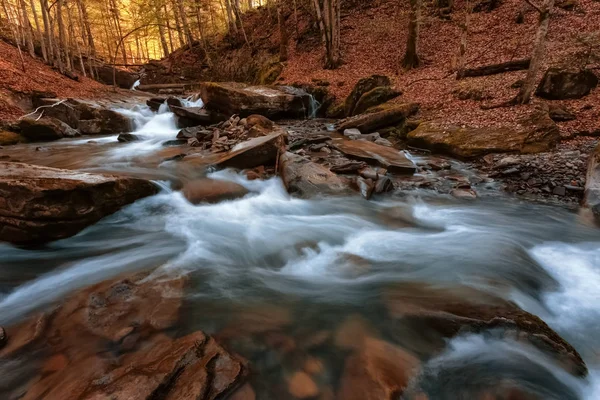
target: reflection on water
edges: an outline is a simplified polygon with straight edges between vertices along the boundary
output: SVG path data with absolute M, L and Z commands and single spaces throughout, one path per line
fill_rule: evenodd
M 433 399 L 472 399 L 493 382 L 500 389 L 503 382 L 527 388 L 545 399 L 595 399 L 599 395 L 600 303 L 600 241 L 597 229 L 581 224 L 574 213 L 555 207 L 524 204 L 501 198 L 464 204 L 441 199 L 386 199 L 368 202 L 356 197 L 312 200 L 290 198 L 278 178 L 254 182 L 228 170 L 212 174 L 213 178 L 237 181 L 251 191 L 245 198 L 211 205 L 191 205 L 179 192 L 167 190 L 136 203 L 103 220 L 74 237 L 31 251 L 0 245 L 0 274 L 1 278 L 0 325 L 6 325 L 60 300 L 76 289 L 128 272 L 161 266 L 157 274 L 189 274 L 192 283 L 186 297 L 180 332 L 200 329 L 215 335 L 251 361 L 262 381 L 264 398 L 278 398 L 266 382 L 274 382 L 293 369 L 295 361 L 265 348 L 264 342 L 282 342 L 268 333 L 270 327 L 282 328 L 295 348 L 318 342 L 315 337 L 336 331 L 342 321 L 359 318 L 381 337 L 404 346 L 426 359 L 425 367 L 406 395 L 426 393 Z M 587 362 L 591 374 L 584 380 L 571 376 L 537 349 L 501 336 L 463 335 L 453 339 L 442 353 L 428 337 L 404 327 L 390 317 L 384 294 L 397 284 L 426 285 L 436 288 L 467 288 L 515 302 L 540 317 L 577 348 Z M 120 145 L 90 145 L 79 139 L 65 145 L 84 149 L 101 147 L 86 160 L 88 168 L 109 168 L 112 162 L 135 169 L 135 156 L 158 149 L 161 141 L 173 138 L 177 132 L 172 113 L 150 114 L 143 109 L 129 112 L 136 118 L 137 134 L 148 136 L 143 142 Z M 328 369 L 327 382 L 338 381 L 345 350 L 317 345 L 309 351 L 322 359 Z

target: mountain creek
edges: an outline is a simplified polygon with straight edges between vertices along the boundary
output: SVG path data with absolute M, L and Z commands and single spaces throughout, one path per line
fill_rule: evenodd
M 0 397 L 4 399 L 236 399 L 421 399 L 534 399 L 600 399 L 600 231 L 588 209 L 576 205 L 585 184 L 576 176 L 538 193 L 547 197 L 520 198 L 502 189 L 503 176 L 512 176 L 522 154 L 490 156 L 487 164 L 464 157 L 476 144 L 448 158 L 409 144 L 398 150 L 382 135 L 360 133 L 375 117 L 341 122 L 295 115 L 297 103 L 276 103 L 283 116 L 269 113 L 271 103 L 255 106 L 266 112 L 221 116 L 205 112 L 202 99 L 132 100 L 109 107 L 132 123 L 130 132 L 105 134 L 100 117 L 84 118 L 94 134 L 0 147 L 0 276 Z M 413 143 L 428 143 L 434 133 L 416 132 Z M 578 152 L 568 171 L 586 170 Z M 301 102 L 304 116 L 311 116 L 313 104 Z M 392 111 L 406 120 L 411 106 Z M 519 138 L 502 136 L 513 144 Z

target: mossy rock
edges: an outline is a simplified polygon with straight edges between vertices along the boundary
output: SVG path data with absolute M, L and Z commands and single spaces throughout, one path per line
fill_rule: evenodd
M 377 106 L 401 95 L 402 93 L 388 86 L 381 86 L 373 89 L 363 94 L 357 103 L 354 109 L 354 115 L 360 114 L 364 112 L 368 109 L 372 107 Z
M 17 144 L 23 142 L 25 142 L 25 139 L 20 135 L 16 133 L 8 131 L 3 130 L 1 131 L 0 132 L 0 146 L 11 145 Z
M 326 112 L 326 117 L 331 118 L 343 118 L 344 116 L 344 103 L 339 103 L 337 104 L 331 104 L 328 108 Z
M 421 122 L 420 120 L 407 119 L 396 125 L 381 129 L 379 132 L 381 137 L 387 138 L 395 140 L 403 140 L 407 138 L 408 133 L 414 130 L 418 127 Z
M 373 75 L 362 79 L 357 82 L 352 91 L 345 100 L 344 105 L 344 116 L 352 116 L 357 114 L 355 111 L 356 106 L 363 95 L 378 87 L 387 87 L 391 86 L 391 81 L 389 77 L 380 75 Z
M 280 62 L 272 62 L 263 67 L 259 72 L 259 78 L 258 83 L 261 85 L 268 85 L 272 84 L 277 81 L 278 77 L 279 77 L 283 70 L 283 64 Z

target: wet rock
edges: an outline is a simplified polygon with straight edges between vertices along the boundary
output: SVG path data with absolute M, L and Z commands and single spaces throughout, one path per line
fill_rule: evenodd
M 465 159 L 479 157 L 491 153 L 502 153 L 510 152 L 533 153 L 547 151 L 554 147 L 560 138 L 558 129 L 552 120 L 547 116 L 538 115 L 522 122 L 520 126 L 514 128 L 502 127 L 480 128 L 453 126 L 446 126 L 433 122 L 421 123 L 418 128 L 408 134 L 408 141 L 412 145 Z
M 419 360 L 407 351 L 382 340 L 367 338 L 363 347 L 346 359 L 339 390 L 336 397 L 340 400 L 377 400 L 398 398 L 407 386 L 410 378 L 416 374 L 420 366 Z
M 341 139 L 333 139 L 332 146 L 336 149 L 349 157 L 372 164 L 377 164 L 385 168 L 391 173 L 406 174 L 412 174 L 416 171 L 416 167 L 413 162 L 408 159 L 404 154 L 395 149 L 379 145 L 374 143 L 361 141 L 352 141 Z
M 471 189 L 463 188 L 456 188 L 451 191 L 451 195 L 456 198 L 458 199 L 465 200 L 474 200 L 478 197 L 475 191 Z
M 0 326 L 0 349 L 4 348 L 8 340 L 8 337 L 4 328 Z
M 374 189 L 374 184 L 373 180 L 369 179 L 366 179 L 362 177 L 358 177 L 356 181 L 359 191 L 362 197 L 368 200 L 370 199 L 373 193 Z
M 280 156 L 279 163 L 279 173 L 289 193 L 301 197 L 311 197 L 317 195 L 339 195 L 348 194 L 352 192 L 347 184 L 339 177 L 328 169 L 301 156 L 287 152 Z
M 138 135 L 130 133 L 121 133 L 123 134 L 119 134 L 118 138 L 116 139 L 120 142 L 127 143 L 125 142 L 130 142 L 139 141 L 143 139 Z
M 185 107 L 170 105 L 170 109 L 178 118 L 178 125 L 181 127 L 194 127 L 200 125 L 208 125 L 220 122 L 226 120 L 225 116 L 221 114 L 212 112 L 200 107 Z
M 560 106 L 551 104 L 549 107 L 549 115 L 552 120 L 556 122 L 564 122 L 569 121 L 577 119 L 576 118 L 575 114 Z
M 407 103 L 405 104 L 395 105 L 387 107 L 380 111 L 369 113 L 359 115 L 345 119 L 339 122 L 337 127 L 338 131 L 342 132 L 347 129 L 357 128 L 363 133 L 370 133 L 382 128 L 396 125 L 403 121 L 408 117 L 416 113 L 420 107 L 415 103 Z
M 373 142 L 378 145 L 389 147 L 393 147 L 393 144 L 388 140 L 384 138 L 378 138 L 373 141 Z
M 60 139 L 66 137 L 72 137 L 79 136 L 79 133 L 60 120 L 50 117 L 43 117 L 39 119 L 29 118 L 24 118 L 19 121 L 19 127 L 21 135 L 29 141 L 47 141 Z
M 367 338 L 375 336 L 375 330 L 374 329 L 365 318 L 358 314 L 347 316 L 338 326 L 334 335 L 334 345 L 345 350 L 357 350 L 363 348 L 365 342 Z
M 269 130 L 274 128 L 274 122 L 269 119 L 261 115 L 256 114 L 252 114 L 245 118 L 245 123 L 248 128 L 257 127 Z
M 344 136 L 350 137 L 351 136 L 359 136 L 362 134 L 360 130 L 355 128 L 350 128 L 352 129 L 344 129 L 343 132 Z
M 101 134 L 102 130 L 102 121 L 99 119 L 90 119 L 88 120 L 82 120 L 78 122 L 79 129 L 82 134 L 91 135 L 97 135 Z
M 253 168 L 262 165 L 270 165 L 274 164 L 278 154 L 282 154 L 284 151 L 285 138 L 283 132 L 277 132 L 272 134 L 251 139 L 247 141 L 240 143 L 234 147 L 227 153 L 221 157 L 215 164 L 220 167 L 229 167 L 242 169 Z
M 550 100 L 577 99 L 581 98 L 589 94 L 591 90 L 595 88 L 598 84 L 598 79 L 592 70 L 568 70 L 556 68 L 549 68 L 546 72 L 536 90 L 536 95 Z
M 380 75 L 373 75 L 361 79 L 356 83 L 351 92 L 345 100 L 343 106 L 343 116 L 349 117 L 358 114 L 355 110 L 357 105 L 363 96 L 379 87 L 385 88 L 389 88 L 391 84 L 391 81 L 389 77 Z M 376 101 L 376 96 L 373 94 L 368 97 Z M 363 108 L 367 100 L 366 98 L 362 106 Z M 387 101 L 386 99 L 381 102 Z M 369 106 L 376 105 L 372 104 Z
M 166 102 L 166 98 L 160 97 L 155 97 L 148 99 L 146 102 L 147 106 L 153 111 L 156 112 L 159 110 L 160 106 Z
M 590 156 L 588 163 L 584 199 L 584 205 L 590 208 L 598 221 L 600 222 L 600 145 L 599 144 Z
M 523 332 L 531 344 L 560 361 L 564 368 L 571 373 L 581 376 L 587 375 L 587 367 L 576 350 L 538 317 L 518 308 L 515 304 L 478 290 L 459 286 L 443 288 L 408 283 L 396 285 L 384 293 L 384 301 L 392 318 L 400 318 L 405 327 L 423 335 L 436 333 L 446 338 L 453 337 L 460 333 L 478 333 L 494 329 Z M 447 343 L 440 339 L 439 345 L 442 349 Z M 537 275 L 535 271 L 530 272 Z
M 207 138 L 213 134 L 212 130 L 206 128 L 202 126 L 195 126 L 181 129 L 178 133 L 176 137 L 177 139 L 181 139 L 198 138 L 203 140 Z
M 366 112 L 370 108 L 384 103 L 401 95 L 403 93 L 388 86 L 379 86 L 365 93 L 361 96 L 353 110 L 351 115 L 357 115 Z
M 166 147 L 173 146 L 179 146 L 183 145 L 188 144 L 188 140 L 184 139 L 173 139 L 175 140 L 170 140 L 162 142 L 162 145 Z
M 228 396 L 228 400 L 256 400 L 256 395 L 254 390 L 250 384 L 246 383 L 247 384 L 244 384 L 239 388 L 229 397 Z
M 243 118 L 253 114 L 259 114 L 272 119 L 279 118 L 304 118 L 307 114 L 311 97 L 306 92 L 288 90 L 284 87 L 262 86 L 250 86 L 242 83 L 226 82 L 219 83 L 215 82 L 205 82 L 200 85 L 200 95 L 207 109 L 223 112 L 229 115 L 238 114 Z
M 559 196 L 565 196 L 566 194 L 566 188 L 563 186 L 556 186 L 555 188 L 554 186 L 552 193 Z
M 302 371 L 298 371 L 293 374 L 289 379 L 288 384 L 288 390 L 291 395 L 296 398 L 299 399 L 313 398 L 319 394 L 319 390 L 316 384 L 313 380 L 307 373 Z
M 334 172 L 338 174 L 350 174 L 355 173 L 360 170 L 366 167 L 367 164 L 363 162 L 352 161 L 350 162 L 346 162 L 341 164 L 337 164 L 330 167 L 330 171 Z
M 216 180 L 205 178 L 192 181 L 185 184 L 182 190 L 184 195 L 192 204 L 207 203 L 215 203 L 227 200 L 232 200 L 243 197 L 249 193 L 247 189 L 236 183 L 228 181 Z
M 89 113 L 91 113 L 84 118 L 80 119 L 77 123 L 78 128 L 82 134 L 94 135 L 103 134 L 113 134 L 125 132 L 129 132 L 133 130 L 133 123 L 129 118 L 113 110 L 100 108 L 90 108 Z
M 0 348 L 0 357 L 9 357 L 18 356 L 23 353 L 27 353 L 36 344 L 43 338 L 48 321 L 47 315 L 43 314 L 39 314 L 28 318 L 28 319 L 10 327 L 10 341 L 9 339 L 6 330 L 3 330 L 4 337 L 3 344 Z
M 374 192 L 378 194 L 387 192 L 392 191 L 394 190 L 394 186 L 390 178 L 386 176 L 381 176 L 375 183 L 375 187 Z
M 0 162 L 0 240 L 17 244 L 38 243 L 46 242 L 72 236 L 86 227 L 140 198 L 156 193 L 157 189 L 152 183 L 145 180 L 107 175 L 90 174 L 20 163 Z

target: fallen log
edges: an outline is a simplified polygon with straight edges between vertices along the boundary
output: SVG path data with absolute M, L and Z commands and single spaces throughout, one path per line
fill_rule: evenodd
M 457 75 L 457 79 L 461 79 L 469 77 L 474 77 L 485 76 L 509 72 L 514 71 L 525 70 L 529 68 L 530 60 L 529 58 L 527 59 L 515 60 L 502 63 L 489 65 L 473 68 L 466 69 L 459 71 Z

